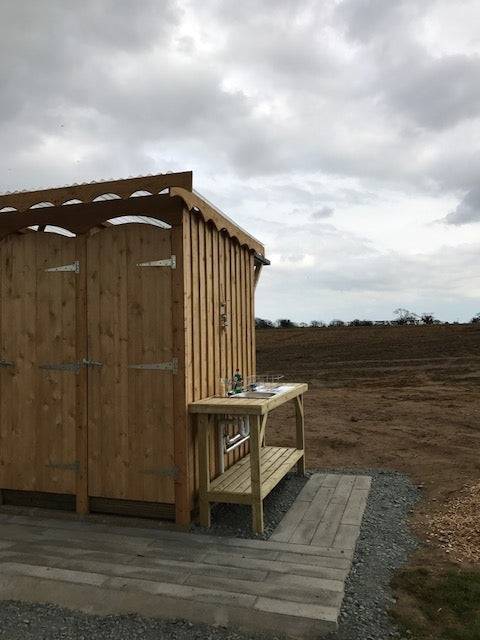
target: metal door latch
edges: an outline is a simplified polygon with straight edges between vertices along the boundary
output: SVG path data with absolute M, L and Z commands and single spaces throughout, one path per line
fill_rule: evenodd
M 81 364 L 85 366 L 86 367 L 103 367 L 103 363 L 102 362 L 86 359 L 84 357 Z
M 127 366 L 131 369 L 146 370 L 161 370 L 170 371 L 175 375 L 178 371 L 178 358 L 172 358 L 172 360 L 167 362 L 160 363 L 144 364 L 133 364 Z

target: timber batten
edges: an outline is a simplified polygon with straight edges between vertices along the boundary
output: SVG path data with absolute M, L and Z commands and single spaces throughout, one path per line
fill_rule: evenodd
M 196 433 L 187 409 L 190 403 L 221 392 L 220 378 L 231 377 L 238 366 L 244 376 L 255 375 L 254 289 L 261 265 L 266 262 L 263 245 L 193 190 L 191 171 L 0 195 L 0 361 L 8 363 L 0 369 L 0 488 L 8 501 L 51 503 L 71 507 L 74 501 L 78 513 L 92 511 L 174 516 L 179 524 L 187 524 L 195 507 L 199 488 Z M 226 469 L 248 454 L 247 443 L 224 456 Z M 211 443 L 209 477 L 219 474 L 216 441 Z M 68 231 L 73 237 L 48 232 L 50 225 Z M 120 217 L 130 224 L 110 224 Z M 162 226 L 139 224 L 158 221 Z M 75 269 L 57 268 L 74 263 Z

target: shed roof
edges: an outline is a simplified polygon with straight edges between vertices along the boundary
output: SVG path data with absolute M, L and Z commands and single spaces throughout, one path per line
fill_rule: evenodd
M 81 232 L 98 217 L 99 222 L 112 218 L 125 217 L 125 222 L 159 220 L 169 223 L 167 212 L 173 201 L 181 201 L 190 212 L 197 212 L 208 222 L 212 222 L 218 230 L 223 230 L 242 245 L 248 246 L 261 260 L 265 261 L 263 245 L 200 194 L 193 189 L 193 175 L 191 171 L 143 176 L 117 180 L 109 180 L 31 191 L 16 191 L 0 195 L 0 238 L 14 231 L 28 226 L 48 224 L 62 226 L 73 232 Z

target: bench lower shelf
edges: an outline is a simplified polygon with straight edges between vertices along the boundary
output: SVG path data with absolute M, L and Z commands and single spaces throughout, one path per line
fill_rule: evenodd
M 210 488 L 203 497 L 210 502 L 218 502 L 248 504 L 252 503 L 251 471 L 250 466 L 250 455 L 247 455 L 210 483 Z M 260 449 L 261 482 L 261 499 L 265 498 L 270 492 L 304 455 L 304 451 L 296 448 L 267 446 Z

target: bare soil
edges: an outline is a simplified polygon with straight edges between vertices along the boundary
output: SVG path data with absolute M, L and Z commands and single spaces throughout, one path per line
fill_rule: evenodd
M 412 515 L 412 525 L 418 536 L 442 552 L 441 540 L 431 534 L 431 523 L 448 511 L 453 503 L 480 480 L 480 325 L 435 325 L 427 326 L 310 328 L 257 330 L 257 370 L 261 373 L 281 373 L 290 381 L 307 381 L 310 388 L 305 397 L 307 467 L 312 468 L 328 467 L 385 468 L 407 473 L 424 491 L 424 497 Z M 292 408 L 287 407 L 275 413 L 267 432 L 269 441 L 280 445 L 293 442 Z M 455 549 L 442 549 L 446 557 L 455 558 Z

